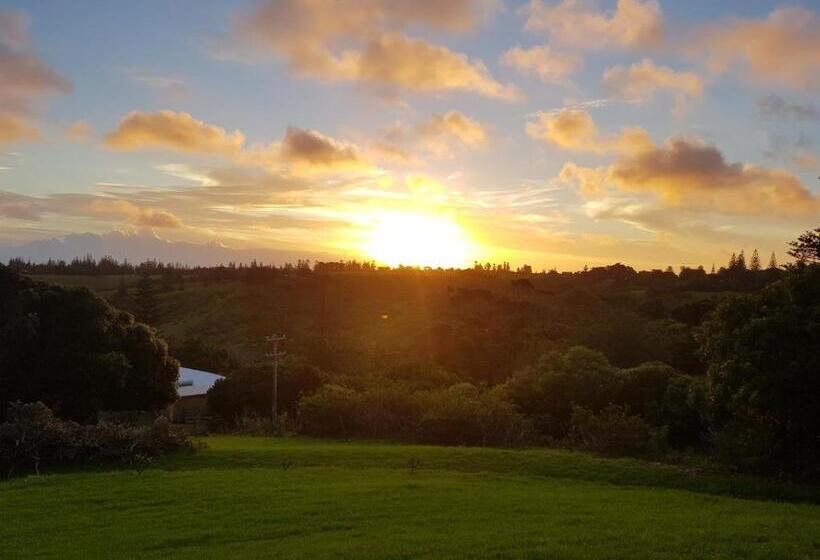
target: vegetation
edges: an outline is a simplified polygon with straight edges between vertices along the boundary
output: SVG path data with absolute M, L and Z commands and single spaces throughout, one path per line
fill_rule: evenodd
M 783 560 L 815 557 L 820 546 L 820 508 L 817 488 L 739 477 L 730 478 L 625 460 L 599 459 L 588 455 L 558 451 L 463 448 L 332 442 L 285 438 L 209 437 L 204 451 L 158 458 L 141 476 L 130 469 L 65 473 L 0 483 L 0 558 L 33 557 L 46 559 L 145 558 L 359 558 L 493 558 L 638 559 L 642 558 Z
M 162 408 L 175 400 L 178 362 L 169 356 L 166 344 L 151 327 L 135 322 L 131 315 L 118 310 L 85 288 L 67 288 L 35 282 L 0 267 L 0 383 L 4 395 L 0 403 L 0 421 L 6 417 L 9 403 L 15 401 L 31 402 L 41 401 L 57 412 L 60 417 L 85 422 L 95 420 L 101 410 L 153 410 Z
M 13 403 L 10 408 L 8 421 L 0 424 L 0 468 L 7 477 L 33 472 L 39 475 L 43 469 L 69 465 L 82 465 L 104 462 L 115 462 L 124 463 L 141 471 L 152 458 L 169 452 L 193 448 L 192 442 L 172 429 L 167 420 L 160 418 L 150 425 L 142 427 L 104 422 L 97 425 L 84 426 L 72 421 L 60 420 L 43 404 L 38 402 L 31 404 Z
M 208 395 L 208 411 L 217 429 L 247 433 L 281 433 L 286 430 L 322 437 L 365 438 L 454 445 L 556 446 L 664 460 L 694 454 L 710 456 L 735 470 L 813 479 L 819 477 L 817 354 L 818 265 L 813 263 L 816 232 L 808 232 L 791 244 L 795 265 L 763 269 L 758 252 L 733 254 L 727 266 L 709 274 L 701 267 L 638 272 L 621 264 L 564 274 L 480 263 L 470 270 L 379 269 L 370 263 L 299 263 L 295 266 L 243 265 L 193 269 L 150 262 L 134 267 L 107 260 L 33 266 L 32 271 L 47 272 L 66 266 L 81 270 L 113 304 L 155 320 L 160 334 L 170 340 L 172 352 L 193 365 L 228 375 Z M 273 371 L 265 359 L 265 337 L 273 332 L 287 332 L 289 357 L 280 367 L 277 407 L 284 417 L 272 419 Z M 95 275 L 95 269 L 139 272 L 139 279 Z

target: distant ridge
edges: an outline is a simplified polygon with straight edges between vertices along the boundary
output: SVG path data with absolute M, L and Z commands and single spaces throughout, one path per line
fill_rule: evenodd
M 6 263 L 13 258 L 20 258 L 34 262 L 45 262 L 50 259 L 69 261 L 76 257 L 81 258 L 89 254 L 98 259 L 107 255 L 120 261 L 126 260 L 135 264 L 151 259 L 168 263 L 180 263 L 192 266 L 210 266 L 235 262 L 249 263 L 254 260 L 268 264 L 280 264 L 304 259 L 329 261 L 340 259 L 328 253 L 318 253 L 260 248 L 252 249 L 241 249 L 231 248 L 215 242 L 198 243 L 164 240 L 151 231 L 130 233 L 114 231 L 106 234 L 83 233 L 66 235 L 66 237 L 37 240 L 14 246 L 0 246 L 0 261 Z

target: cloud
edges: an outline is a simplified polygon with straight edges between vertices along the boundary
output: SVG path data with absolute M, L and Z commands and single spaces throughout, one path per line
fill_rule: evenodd
M 526 131 L 529 136 L 557 146 L 566 150 L 599 153 L 617 152 L 624 153 L 634 153 L 651 147 L 653 143 L 647 132 L 640 128 L 624 128 L 617 135 L 607 136 L 601 135 L 596 124 L 591 116 L 587 111 L 578 109 L 563 109 L 556 112 L 538 112 L 536 121 L 527 123 Z
M 10 114 L 6 114 L 0 113 L 0 144 L 24 141 L 31 141 L 39 139 L 40 135 L 39 131 L 30 124 L 26 119 Z
M 0 10 L 0 90 L 0 143 L 8 143 L 34 140 L 39 138 L 36 125 L 32 123 L 32 116 L 37 102 L 53 93 L 69 93 L 72 89 L 71 84 L 39 58 L 30 49 L 30 42 L 28 36 L 28 19 L 20 13 Z
M 93 132 L 91 125 L 87 122 L 79 119 L 67 127 L 64 134 L 67 139 L 77 142 L 80 142 L 88 139 L 92 136 Z
M 41 218 L 41 211 L 35 199 L 27 196 L 0 190 L 0 216 L 5 218 L 26 221 L 39 221 Z
M 804 104 L 788 102 L 778 95 L 773 94 L 760 98 L 758 101 L 759 112 L 762 117 L 780 120 L 792 120 L 798 122 L 809 120 L 820 120 L 820 112 L 813 104 L 809 103 Z
M 556 5 L 546 5 L 540 0 L 530 0 L 526 25 L 526 30 L 546 32 L 552 40 L 567 46 L 587 50 L 615 48 L 644 48 L 658 46 L 662 40 L 663 24 L 660 6 L 656 0 L 618 0 L 615 12 L 608 14 L 596 9 L 595 3 L 583 0 L 564 0 Z
M 389 0 L 282 0 L 263 2 L 250 15 L 239 18 L 235 33 L 239 39 L 262 45 L 285 59 L 292 73 L 326 80 L 349 81 L 419 93 L 427 93 L 456 90 L 472 91 L 485 96 L 506 99 L 516 99 L 520 95 L 513 87 L 500 84 L 492 78 L 484 64 L 441 46 L 408 37 L 401 32 L 411 26 L 424 26 L 447 31 L 461 31 L 473 28 L 497 6 L 498 2 L 476 0 L 397 2 Z
M 178 217 L 168 211 L 142 207 L 125 200 L 94 198 L 86 206 L 79 209 L 80 213 L 86 212 L 91 215 L 101 217 L 119 217 L 129 220 L 136 225 L 174 229 L 182 227 L 183 223 Z
M 364 170 L 370 168 L 370 164 L 355 145 L 343 143 L 322 134 L 317 131 L 289 127 L 281 146 L 281 155 L 290 166 L 292 171 L 296 171 L 301 174 L 331 169 L 336 170 Z
M 567 84 L 571 75 L 583 66 L 583 60 L 581 56 L 575 53 L 564 53 L 558 52 L 546 45 L 524 49 L 520 47 L 516 47 L 505 52 L 500 59 L 502 64 L 516 69 L 521 73 L 534 75 L 540 78 L 542 82 L 550 84 Z
M 112 149 L 123 150 L 161 149 L 190 154 L 213 155 L 227 159 L 241 166 L 260 167 L 273 172 L 288 172 L 300 175 L 333 171 L 364 171 L 372 169 L 372 165 L 357 146 L 341 142 L 315 131 L 289 127 L 283 141 L 253 146 L 246 146 L 245 137 L 240 131 L 229 132 L 225 129 L 196 119 L 187 113 L 165 110 L 157 112 L 131 112 L 123 118 L 116 129 L 105 137 L 105 145 Z
M 170 149 L 182 152 L 198 154 L 217 154 L 233 156 L 241 152 L 246 137 L 238 131 L 228 133 L 225 129 L 195 119 L 188 113 L 164 110 L 155 113 L 131 112 L 121 120 L 116 130 L 106 136 L 105 143 L 109 148 L 121 150 L 156 149 Z
M 797 178 L 782 170 L 728 162 L 717 148 L 698 141 L 678 138 L 667 141 L 664 145 L 623 156 L 611 165 L 592 169 L 566 163 L 559 176 L 560 182 L 578 185 L 585 196 L 601 197 L 610 187 L 625 192 L 650 194 L 666 206 L 707 212 L 711 211 L 728 214 L 767 216 L 786 216 L 809 215 L 820 211 L 820 201 Z
M 413 127 L 407 127 L 398 121 L 382 133 L 382 139 L 371 147 L 379 156 L 393 162 L 406 164 L 419 163 L 419 157 L 412 151 L 422 151 L 438 157 L 451 157 L 454 149 L 459 147 L 476 148 L 486 145 L 489 141 L 489 133 L 486 127 L 478 121 L 469 117 L 458 111 L 449 111 L 442 114 L 434 114 L 429 120 L 419 123 Z
M 429 121 L 421 125 L 417 132 L 421 139 L 436 139 L 443 138 L 454 139 L 467 146 L 478 146 L 486 143 L 488 139 L 486 130 L 481 123 L 466 116 L 462 113 L 457 111 L 450 111 L 446 113 L 434 115 Z
M 734 67 L 740 68 L 755 81 L 780 85 L 799 90 L 815 92 L 820 91 L 820 32 L 820 16 L 817 12 L 795 7 L 775 9 L 764 19 L 736 19 L 707 25 L 698 29 L 684 50 L 694 57 L 705 57 L 707 65 L 713 72 L 721 74 Z
M 656 65 L 652 60 L 645 58 L 642 62 L 634 64 L 628 67 L 619 65 L 606 69 L 603 75 L 602 84 L 612 95 L 629 102 L 643 102 L 651 100 L 658 91 L 667 90 L 675 94 L 678 107 L 683 108 L 688 101 L 701 99 L 703 95 L 703 82 L 697 74 L 690 72 L 679 72 L 667 67 Z

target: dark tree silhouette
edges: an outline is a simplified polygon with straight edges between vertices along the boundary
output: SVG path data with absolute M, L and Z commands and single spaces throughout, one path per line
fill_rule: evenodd
M 754 248 L 750 262 L 749 269 L 754 272 L 757 272 L 761 270 L 761 264 L 758 252 L 758 250 Z
M 82 421 L 94 420 L 99 410 L 154 410 L 164 407 L 175 399 L 178 362 L 168 355 L 167 346 L 149 326 L 135 322 L 130 314 L 117 310 L 85 288 L 67 288 L 37 283 L 0 266 L 0 396 L 0 419 L 4 416 L 10 401 L 44 402 L 62 417 Z
M 807 231 L 798 237 L 798 239 L 789 243 L 790 249 L 787 253 L 799 262 L 806 263 L 820 263 L 820 227 L 813 230 Z
M 772 252 L 770 258 L 768 268 L 768 270 L 776 270 L 778 269 L 778 265 L 776 257 L 775 252 Z

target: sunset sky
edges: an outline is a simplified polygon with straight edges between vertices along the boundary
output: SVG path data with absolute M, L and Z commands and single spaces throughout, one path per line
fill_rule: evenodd
M 149 232 L 170 241 L 211 242 L 237 248 L 273 248 L 378 260 L 390 264 L 470 265 L 474 259 L 567 270 L 619 261 L 641 268 L 724 263 L 733 251 L 759 249 L 765 260 L 772 250 L 785 259 L 785 241 L 820 223 L 820 1 L 768 2 L 760 0 L 618 1 L 369 0 L 5 2 L 0 12 L 0 244 L 12 245 L 74 233 Z

